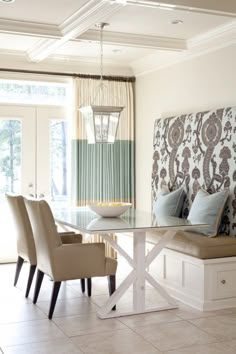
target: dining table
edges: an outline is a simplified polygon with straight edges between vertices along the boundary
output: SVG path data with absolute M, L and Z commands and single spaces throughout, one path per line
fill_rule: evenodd
M 118 287 L 105 303 L 101 306 L 97 312 L 98 317 L 102 319 L 138 314 L 149 312 L 168 310 L 178 307 L 176 301 L 150 272 L 150 265 L 160 254 L 163 249 L 174 237 L 178 231 L 187 231 L 198 230 L 201 228 L 206 228 L 206 224 L 192 224 L 189 220 L 181 218 L 165 215 L 158 215 L 148 212 L 131 208 L 119 217 L 100 217 L 87 207 L 53 207 L 54 220 L 59 224 L 74 228 L 85 234 L 98 234 L 127 261 L 131 269 Z M 146 296 L 146 283 L 149 283 L 161 296 L 165 300 L 165 304 L 147 305 Z M 119 309 L 119 301 L 128 291 L 131 286 L 133 287 L 132 296 L 132 305 L 131 309 L 125 310 Z M 157 237 L 157 241 L 148 254 L 146 251 L 146 246 L 147 242 L 146 237 L 148 232 L 152 232 L 152 236 L 156 231 L 162 237 Z M 128 233 L 132 238 L 132 255 L 127 250 L 124 242 L 119 242 L 119 239 Z M 117 234 L 117 240 L 112 236 Z M 116 310 L 111 310 L 116 304 Z

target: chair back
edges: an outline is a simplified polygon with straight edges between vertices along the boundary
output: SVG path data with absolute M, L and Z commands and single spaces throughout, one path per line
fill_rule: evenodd
M 31 226 L 28 214 L 25 206 L 24 199 L 21 195 L 14 195 L 6 194 L 6 198 L 13 217 L 13 219 L 15 226 L 17 238 L 17 247 L 18 255 L 22 257 L 23 259 L 28 261 L 32 265 L 36 265 L 37 263 L 35 244 L 34 240 Z
M 37 268 L 52 277 L 54 266 L 54 252 L 56 248 L 62 245 L 61 239 L 58 233 L 53 215 L 49 205 L 45 200 L 33 200 L 25 199 L 25 203 L 28 213 L 33 232 L 34 239 L 36 248 L 37 260 Z

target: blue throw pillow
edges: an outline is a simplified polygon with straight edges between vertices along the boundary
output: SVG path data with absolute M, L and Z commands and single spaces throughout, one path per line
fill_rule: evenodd
M 183 187 L 178 189 L 172 192 L 168 191 L 167 189 L 161 190 L 155 203 L 154 202 L 153 211 L 157 218 L 160 215 L 172 216 L 179 217 L 181 213 L 185 194 Z
M 227 189 L 217 192 L 213 194 L 210 194 L 206 191 L 200 188 L 193 202 L 188 216 L 188 220 L 192 223 L 201 223 L 211 225 L 205 229 L 193 230 L 195 231 L 204 234 L 208 236 L 213 237 L 217 235 L 222 215 L 224 210 L 225 204 L 229 195 L 229 190 Z

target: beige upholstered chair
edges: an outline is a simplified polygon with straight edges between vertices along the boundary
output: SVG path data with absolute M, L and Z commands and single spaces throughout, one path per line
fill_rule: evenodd
M 6 198 L 8 202 L 14 221 L 17 234 L 17 247 L 18 257 L 17 262 L 14 282 L 14 286 L 16 286 L 22 266 L 24 261 L 30 262 L 30 268 L 26 290 L 25 297 L 28 297 L 37 264 L 35 245 L 30 222 L 27 211 L 25 206 L 24 199 L 21 195 L 14 195 L 6 194 Z M 82 236 L 78 234 L 71 232 L 60 233 L 63 243 L 77 243 L 82 241 Z M 84 278 L 81 282 L 81 286 L 83 293 L 85 290 Z
M 51 277 L 54 282 L 48 318 L 52 318 L 58 294 L 60 289 L 61 281 L 104 276 L 109 276 L 109 291 L 111 295 L 115 289 L 115 276 L 117 265 L 117 261 L 111 258 L 105 257 L 105 246 L 103 243 L 83 244 L 62 244 L 61 239 L 58 235 L 55 224 L 54 218 L 50 208 L 46 201 L 25 200 L 26 206 L 32 227 L 36 248 L 38 270 L 33 303 L 36 303 L 44 275 L 45 274 Z

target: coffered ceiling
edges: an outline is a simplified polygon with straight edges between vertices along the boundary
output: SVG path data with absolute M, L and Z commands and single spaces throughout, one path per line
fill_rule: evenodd
M 99 30 L 95 25 L 101 22 L 109 22 L 104 31 L 104 56 L 105 74 L 136 75 L 164 66 L 193 55 L 212 50 L 223 46 L 236 44 L 236 0 L 219 1 L 215 0 L 164 0 L 160 2 L 151 0 L 60 0 L 16 0 L 11 3 L 5 3 L 1 0 L 0 5 L 0 67 L 24 69 L 95 73 L 99 71 L 100 50 L 99 45 Z

